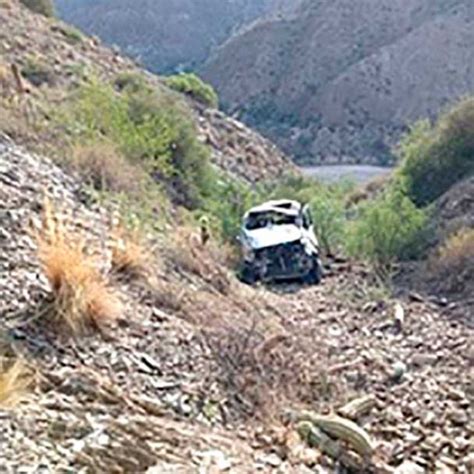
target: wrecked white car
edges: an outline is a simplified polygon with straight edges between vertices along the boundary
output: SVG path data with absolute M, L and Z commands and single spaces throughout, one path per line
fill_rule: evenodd
M 323 273 L 318 241 L 314 232 L 312 220 L 308 206 L 292 200 L 269 201 L 251 209 L 245 214 L 239 240 L 241 244 L 243 256 L 241 270 L 241 279 L 248 284 L 252 284 L 258 281 L 264 282 L 302 278 L 307 283 L 316 284 L 321 281 Z

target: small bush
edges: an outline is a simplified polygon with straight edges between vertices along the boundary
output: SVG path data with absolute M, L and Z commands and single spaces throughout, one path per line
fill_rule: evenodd
M 118 93 L 111 87 L 94 82 L 82 87 L 66 109 L 58 118 L 58 122 L 65 123 L 73 137 L 77 141 L 90 143 L 108 141 L 116 144 L 117 150 L 131 162 L 136 163 L 143 167 L 156 179 L 165 183 L 174 201 L 189 208 L 197 208 L 208 191 L 213 175 L 208 161 L 209 155 L 207 148 L 199 142 L 190 111 L 177 105 L 175 101 L 147 89 L 136 92 L 127 87 L 122 94 Z
M 114 81 L 114 85 L 116 89 L 120 92 L 127 90 L 131 92 L 135 93 L 147 90 L 147 85 L 142 75 L 134 72 L 125 72 L 117 75 Z
M 150 252 L 146 249 L 147 245 L 139 230 L 137 229 L 128 229 L 123 226 L 119 226 L 112 232 L 112 247 L 111 260 L 112 268 L 116 273 L 126 275 L 132 278 L 146 277 L 148 273 L 148 269 L 151 263 L 152 259 Z
M 310 202 L 310 207 L 313 219 L 315 231 L 322 247 L 327 254 L 331 254 L 336 247 L 341 244 L 346 222 L 344 204 L 343 200 L 339 194 L 330 188 L 323 188 Z
M 439 254 L 439 262 L 444 264 L 450 267 L 455 266 L 464 259 L 468 259 L 474 257 L 474 229 L 462 229 L 457 233 L 450 237 L 441 248 Z
M 116 149 L 115 145 L 105 142 L 98 142 L 93 144 L 81 144 L 73 147 L 70 160 L 70 165 L 73 170 L 83 177 L 86 183 L 99 191 L 105 191 L 117 193 L 124 193 L 133 196 L 137 196 L 142 190 L 147 177 L 142 168 L 137 165 L 129 163 L 121 153 Z
M 34 12 L 48 17 L 54 17 L 55 15 L 54 5 L 52 0 L 20 0 L 21 3 L 29 9 Z
M 416 256 L 423 244 L 422 236 L 427 221 L 425 212 L 416 208 L 400 187 L 393 187 L 373 201 L 367 203 L 360 208 L 358 218 L 349 226 L 346 244 L 349 253 L 358 258 L 365 258 L 371 262 L 377 270 L 385 274 L 397 259 L 404 259 Z
M 336 391 L 329 387 L 322 388 L 325 377 L 323 364 L 315 360 L 304 339 L 299 335 L 289 336 L 283 332 L 271 333 L 263 328 L 256 316 L 252 322 L 245 324 L 241 321 L 226 323 L 221 320 L 217 325 L 208 324 L 201 333 L 202 344 L 210 353 L 210 358 L 214 363 L 212 381 L 216 380 L 226 394 L 225 403 L 228 415 L 264 420 L 281 413 L 282 408 L 291 405 L 319 403 L 326 395 L 336 398 Z
M 182 73 L 180 74 L 168 77 L 165 80 L 166 85 L 172 89 L 190 96 L 197 101 L 207 106 L 215 108 L 218 106 L 218 97 L 213 87 L 205 83 L 197 76 L 191 73 Z
M 457 233 L 448 238 L 446 242 L 441 247 L 437 255 L 431 258 L 430 263 L 432 279 L 440 281 L 443 290 L 456 293 L 462 293 L 470 287 L 474 287 L 474 229 L 462 229 Z
M 243 215 L 247 210 L 258 202 L 259 198 L 258 193 L 245 184 L 224 176 L 220 176 L 216 181 L 209 196 L 204 205 L 204 209 L 212 216 L 214 222 L 217 222 L 217 231 L 222 239 L 231 243 L 235 243 L 240 230 Z
M 13 363 L 10 358 L 4 358 L 0 357 L 0 408 L 9 408 L 16 405 L 22 398 L 26 392 L 32 381 L 31 375 L 24 362 L 20 360 L 15 360 Z
M 114 319 L 120 314 L 121 308 L 120 302 L 117 296 L 110 288 L 98 269 L 95 260 L 85 252 L 85 243 L 71 235 L 59 221 L 55 212 L 50 203 L 46 201 L 42 226 L 37 234 L 38 248 L 38 255 L 42 269 L 50 285 L 54 297 L 52 318 L 54 322 L 66 327 L 74 333 L 80 333 L 89 328 L 97 328 L 105 321 Z
M 399 154 L 402 160 L 400 173 L 406 185 L 408 194 L 417 206 L 424 206 L 432 202 L 443 194 L 453 185 L 460 180 L 474 173 L 474 97 L 461 102 L 450 111 L 441 116 L 437 124 L 433 128 L 428 122 L 422 122 L 413 128 L 411 132 L 402 142 L 399 150 Z

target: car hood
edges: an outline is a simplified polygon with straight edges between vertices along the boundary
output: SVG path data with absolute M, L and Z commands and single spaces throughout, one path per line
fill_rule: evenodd
M 256 250 L 264 248 L 278 245 L 293 242 L 302 239 L 302 230 L 298 227 L 294 225 L 277 225 L 279 226 L 268 227 L 252 230 L 244 229 L 244 234 L 251 248 Z

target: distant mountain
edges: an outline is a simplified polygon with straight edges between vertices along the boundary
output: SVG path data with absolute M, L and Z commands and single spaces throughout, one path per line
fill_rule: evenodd
M 105 0 L 55 0 L 56 7 L 61 17 L 67 21 L 76 25 L 88 33 L 97 35 L 107 43 L 116 45 L 129 55 L 140 58 L 147 67 L 156 72 L 164 73 L 178 70 L 194 68 L 206 60 L 213 49 L 221 44 L 242 27 L 263 16 L 284 11 L 291 5 L 297 4 L 300 0 Z
M 385 162 L 391 158 L 390 148 L 410 123 L 420 118 L 433 117 L 446 105 L 463 95 L 474 92 L 474 1 L 468 0 L 306 0 L 291 16 L 282 15 L 259 22 L 235 36 L 213 54 L 201 71 L 203 77 L 216 87 L 225 109 L 273 139 L 301 162 Z

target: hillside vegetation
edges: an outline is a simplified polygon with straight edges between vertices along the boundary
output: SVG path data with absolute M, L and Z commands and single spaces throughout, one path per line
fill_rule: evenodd
M 461 102 L 448 112 L 443 114 L 434 127 L 427 122 L 420 122 L 402 143 L 399 149 L 402 162 L 400 172 L 405 181 L 410 195 L 418 205 L 428 205 L 445 193 L 455 184 L 461 180 L 474 174 L 474 99 L 470 98 Z
M 273 145 L 237 121 L 165 86 L 164 82 L 67 25 L 34 13 L 16 3 L 0 3 L 0 216 L 0 269 L 0 372 L 1 462 L 7 472 L 59 472 L 176 473 L 225 471 L 297 474 L 318 470 L 397 474 L 406 470 L 468 474 L 472 469 L 472 291 L 472 226 L 463 214 L 472 204 L 472 134 L 470 123 L 472 100 L 463 101 L 431 127 L 416 128 L 403 140 L 399 170 L 389 179 L 357 190 L 349 183 L 326 185 L 303 178 Z M 249 287 L 236 278 L 236 233 L 244 210 L 263 199 L 294 198 L 310 204 L 328 266 L 322 285 L 306 287 L 296 283 Z M 422 169 L 437 176 L 439 162 L 444 173 L 460 166 L 464 173 L 451 175 L 440 198 L 414 185 Z M 427 279 L 423 292 L 396 297 L 391 290 L 407 266 Z

